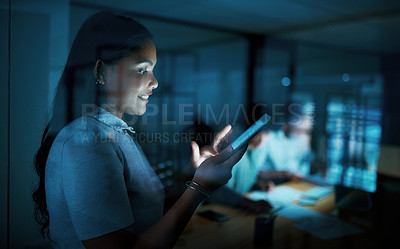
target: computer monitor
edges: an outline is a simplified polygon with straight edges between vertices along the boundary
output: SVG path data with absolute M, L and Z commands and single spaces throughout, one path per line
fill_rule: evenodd
M 346 188 L 362 190 L 368 192 L 376 192 L 376 187 L 377 173 L 380 150 L 381 128 L 381 110 L 379 100 L 363 99 L 357 98 L 350 96 L 345 97 L 341 96 L 333 96 L 328 100 L 327 110 L 326 133 L 327 142 L 326 157 L 326 163 L 327 165 L 325 174 L 326 180 L 331 184 L 343 186 Z

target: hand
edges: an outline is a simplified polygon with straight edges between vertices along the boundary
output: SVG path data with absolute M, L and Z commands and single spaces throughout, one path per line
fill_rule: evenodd
M 260 188 L 261 191 L 266 191 L 264 192 L 273 191 L 275 189 L 275 185 L 273 181 L 269 180 L 265 181 L 266 180 L 259 180 L 257 183 L 257 184 Z
M 247 145 L 237 151 L 233 152 L 233 147 L 229 146 L 220 153 L 214 156 L 207 158 L 197 169 L 193 178 L 193 181 L 195 181 L 209 192 L 211 192 L 223 185 L 225 185 L 232 176 L 231 172 L 232 168 L 241 158 L 247 149 Z
M 265 213 L 269 211 L 272 207 L 268 202 L 263 200 L 255 201 L 251 200 L 247 198 L 243 197 L 240 201 L 239 206 L 239 208 L 249 211 L 256 214 Z
M 194 168 L 198 168 L 206 159 L 216 155 L 225 147 L 228 145 L 229 141 L 229 137 L 232 132 L 232 126 L 228 125 L 221 130 L 215 137 L 211 145 L 212 146 L 204 146 L 200 151 L 198 144 L 192 140 L 191 144 L 192 150 L 192 154 L 191 163 Z
M 286 178 L 290 179 L 288 180 L 296 181 L 300 181 L 304 179 L 305 178 L 301 175 L 297 173 L 293 172 L 286 171 L 285 174 L 286 174 L 285 177 Z

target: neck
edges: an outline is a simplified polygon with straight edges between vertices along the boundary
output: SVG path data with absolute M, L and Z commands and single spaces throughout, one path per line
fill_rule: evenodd
M 120 111 L 117 107 L 113 107 L 109 105 L 106 105 L 102 107 L 104 108 L 104 109 L 110 113 L 120 118 L 121 120 L 123 115 L 123 112 Z

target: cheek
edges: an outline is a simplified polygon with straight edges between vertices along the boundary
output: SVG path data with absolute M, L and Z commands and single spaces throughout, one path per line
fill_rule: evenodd
M 138 95 L 144 92 L 145 92 L 141 84 L 137 84 L 141 82 L 135 81 L 137 82 L 131 82 L 131 84 L 123 89 L 122 90 L 120 96 L 121 104 L 129 106 L 134 105 L 135 105 L 138 103 L 140 103 L 138 97 Z
M 136 88 L 131 88 L 124 90 L 122 94 L 121 99 L 122 104 L 127 105 L 129 105 L 128 106 L 136 103 L 137 102 L 138 94 L 140 93 L 138 93 Z
M 136 74 L 130 74 L 126 76 L 122 82 L 122 86 L 121 89 L 125 92 L 132 93 L 137 92 L 135 93 L 140 93 L 143 89 L 146 86 L 142 83 L 144 82 L 141 76 L 139 76 Z

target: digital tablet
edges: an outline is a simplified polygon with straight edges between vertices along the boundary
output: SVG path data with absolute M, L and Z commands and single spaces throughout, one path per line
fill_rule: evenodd
M 271 118 L 272 117 L 267 114 L 265 114 L 259 119 L 250 127 L 236 139 L 228 146 L 232 147 L 234 151 L 238 150 L 239 149 L 244 145 L 253 137 L 263 128 L 267 125 Z

